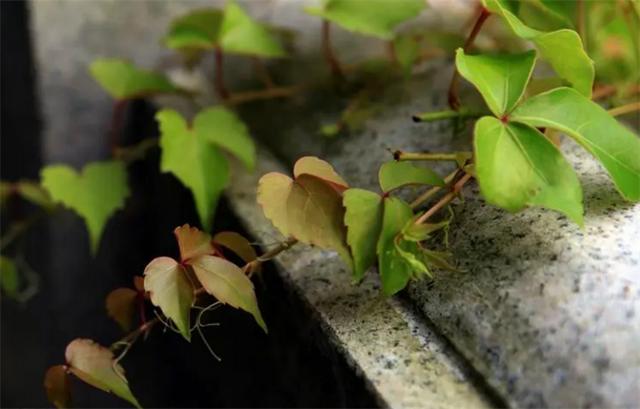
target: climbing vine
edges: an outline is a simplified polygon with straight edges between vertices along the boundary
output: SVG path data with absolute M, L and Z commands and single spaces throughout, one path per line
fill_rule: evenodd
M 315 157 L 299 158 L 291 176 L 274 172 L 261 176 L 256 197 L 266 216 L 286 239 L 260 256 L 247 239 L 235 232 L 208 233 L 220 195 L 229 184 L 229 154 L 253 170 L 257 151 L 247 126 L 233 108 L 258 99 L 284 98 L 314 87 L 309 84 L 277 86 L 262 59 L 287 57 L 288 32 L 257 22 L 232 0 L 222 9 L 199 9 L 173 20 L 162 42 L 180 55 L 186 67 L 196 67 L 209 52 L 216 63 L 211 78 L 220 104 L 202 107 L 191 119 L 172 109 L 162 109 L 155 114 L 161 136 L 130 147 L 119 146 L 125 109 L 131 100 L 169 93 L 199 107 L 199 91 L 179 85 L 165 75 L 136 67 L 123 59 L 98 59 L 89 67 L 92 76 L 113 99 L 113 115 L 109 132 L 113 158 L 87 164 L 80 172 L 64 164 L 43 167 L 40 181 L 1 182 L 0 189 L 3 204 L 10 200 L 27 200 L 42 209 L 29 219 L 15 222 L 2 235 L 0 262 L 3 294 L 22 300 L 27 291 L 20 277 L 16 243 L 37 221 L 66 207 L 85 220 L 92 253 L 98 252 L 102 233 L 110 217 L 125 205 L 128 196 L 127 165 L 160 148 L 160 172 L 170 173 L 191 191 L 202 229 L 185 225 L 174 229 L 180 260 L 162 256 L 151 261 L 129 288 L 114 289 L 106 299 L 107 313 L 129 334 L 105 348 L 89 339 L 77 339 L 68 344 L 63 364 L 48 369 L 44 386 L 52 403 L 60 408 L 70 405 L 69 375 L 139 406 L 129 387 L 120 363 L 133 344 L 159 324 L 190 341 L 193 333 L 201 337 L 214 357 L 218 358 L 203 335 L 207 313 L 226 305 L 249 313 L 266 333 L 267 325 L 260 312 L 251 278 L 265 263 L 298 242 L 336 251 L 351 269 L 356 283 L 376 264 L 383 294 L 389 297 L 406 287 L 409 281 L 433 276 L 437 270 L 455 270 L 455 262 L 447 251 L 447 235 L 453 215 L 449 207 L 467 184 L 476 179 L 485 200 L 512 213 L 536 205 L 562 213 L 581 227 L 584 223 L 582 188 L 576 175 L 558 147 L 560 134 L 572 138 L 600 162 L 625 200 L 640 201 L 640 138 L 613 117 L 640 109 L 637 101 L 640 57 L 639 40 L 640 8 L 637 2 L 530 1 L 482 0 L 465 38 L 452 32 L 445 36 L 414 28 L 400 29 L 401 24 L 420 15 L 426 3 L 422 0 L 328 0 L 305 11 L 321 19 L 322 52 L 333 82 L 354 83 L 352 98 L 335 123 L 322 125 L 319 134 L 334 137 L 345 134 L 375 112 L 369 98 L 381 84 L 410 76 L 414 67 L 432 54 L 434 48 L 449 51 L 452 40 L 457 46 L 446 110 L 416 114 L 413 121 L 475 121 L 472 149 L 460 152 L 396 152 L 378 170 L 379 192 L 350 186 L 327 162 Z M 378 65 L 344 66 L 333 48 L 330 33 L 333 25 L 387 42 L 391 55 Z M 265 88 L 245 91 L 230 90 L 225 81 L 223 59 L 230 53 L 246 57 Z M 504 26 L 517 43 L 517 52 L 477 52 L 475 41 L 488 22 Z M 458 92 L 462 78 L 473 86 L 485 102 L 481 107 L 463 101 Z M 448 161 L 456 165 L 454 172 L 441 176 L 417 161 Z M 424 187 L 424 191 L 409 203 L 401 192 L 405 186 Z M 147 304 L 155 306 L 155 318 L 144 316 Z

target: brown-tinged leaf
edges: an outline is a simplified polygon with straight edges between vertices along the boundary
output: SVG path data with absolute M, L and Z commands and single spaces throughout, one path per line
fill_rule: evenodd
M 257 201 L 261 206 L 265 215 L 284 236 L 291 236 L 292 233 L 289 227 L 288 214 L 286 203 L 292 187 L 293 181 L 291 178 L 283 174 L 275 172 L 271 172 L 262 176 L 258 185 Z
M 240 268 L 234 264 L 222 258 L 208 255 L 203 255 L 191 261 L 191 264 L 196 276 L 206 291 L 215 297 L 221 302 L 246 311 L 253 315 L 255 320 L 266 333 L 267 328 L 259 310 L 253 284 Z
M 195 227 L 186 224 L 176 228 L 174 232 L 180 250 L 181 260 L 184 261 L 197 257 L 204 254 L 214 254 L 214 249 L 211 243 L 211 236 Z
M 70 407 L 70 401 L 71 401 L 69 380 L 68 377 L 66 365 L 57 365 L 49 368 L 45 374 L 44 385 L 47 395 L 48 400 L 57 408 L 66 408 Z
M 310 156 L 299 158 L 295 163 L 293 172 L 295 179 L 304 174 L 312 175 L 335 185 L 343 190 L 348 188 L 348 184 L 341 176 L 337 174 L 333 167 L 327 162 L 316 157 Z
M 228 249 L 234 253 L 246 263 L 250 263 L 257 258 L 257 253 L 249 241 L 239 233 L 230 231 L 224 231 L 216 234 L 213 239 L 214 244 L 222 246 Z
M 144 273 L 145 277 L 144 284 L 144 289 L 150 293 L 150 298 L 152 303 L 160 308 L 164 314 L 174 322 L 180 332 L 186 340 L 190 341 L 190 310 L 194 302 L 194 290 L 187 276 L 184 267 L 175 260 L 168 257 L 158 257 L 151 261 L 146 267 Z
M 80 379 L 90 385 L 107 392 L 113 393 L 117 396 L 128 401 L 140 409 L 140 405 L 129 389 L 128 383 L 125 377 L 124 370 L 119 364 L 115 363 L 113 353 L 108 349 L 89 339 L 74 339 L 67 347 L 65 353 L 66 361 L 70 367 L 69 370 Z
M 133 281 L 134 286 L 137 291 L 143 292 L 145 291 L 144 286 L 144 277 L 142 276 L 134 276 Z
M 128 288 L 117 288 L 108 294 L 106 298 L 106 307 L 108 316 L 115 320 L 124 331 L 129 331 L 132 326 L 134 318 L 136 304 L 137 294 L 135 290 Z

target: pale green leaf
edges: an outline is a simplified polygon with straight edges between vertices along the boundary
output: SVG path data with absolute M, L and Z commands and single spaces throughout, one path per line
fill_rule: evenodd
M 221 302 L 246 311 L 252 314 L 259 326 L 267 333 L 267 328 L 259 309 L 252 282 L 238 266 L 222 258 L 207 255 L 203 255 L 195 259 L 190 263 L 198 279 L 207 292 L 215 297 Z
M 562 212 L 579 225 L 583 224 L 582 190 L 576 175 L 559 150 L 538 131 L 525 125 L 513 123 L 505 124 L 493 117 L 483 117 L 476 124 L 474 140 L 475 148 L 476 172 L 482 194 L 488 202 L 512 212 L 518 211 L 529 205 L 542 206 Z
M 246 54 L 264 57 L 282 57 L 286 54 L 279 42 L 272 32 L 265 26 L 255 21 L 237 4 L 233 0 L 227 3 L 224 12 L 224 16 L 220 31 L 220 45 L 225 52 L 230 53 Z
M 12 298 L 16 298 L 18 296 L 19 282 L 19 278 L 17 266 L 13 260 L 7 257 L 0 255 L 0 288 L 2 289 L 3 293 Z
M 309 7 L 305 9 L 309 14 L 316 15 L 335 23 L 348 30 L 389 40 L 393 37 L 395 28 L 401 23 L 417 16 L 425 6 L 425 0 L 325 0 L 320 8 Z
M 411 278 L 418 279 L 426 275 L 432 278 L 432 275 L 427 266 L 422 255 L 422 251 L 417 242 L 404 240 L 399 235 L 395 241 L 395 249 L 397 253 L 411 268 Z
M 185 120 L 177 111 L 165 109 L 155 114 L 160 126 L 160 146 L 162 150 L 161 163 L 161 171 L 173 173 L 192 192 L 199 217 L 203 226 L 208 229 L 211 224 L 213 215 L 220 195 L 228 183 L 229 171 L 227 160 L 215 145 L 205 138 L 202 132 L 189 128 Z
M 376 246 L 382 225 L 383 207 L 381 196 L 375 193 L 361 189 L 353 188 L 344 192 L 343 202 L 345 209 L 344 223 L 347 227 L 347 242 L 350 247 L 354 266 L 353 271 L 354 281 L 359 281 L 363 278 L 366 272 L 374 263 L 376 259 Z
M 387 192 L 408 185 L 425 185 L 444 186 L 444 180 L 430 169 L 416 166 L 408 162 L 396 161 L 383 163 L 379 171 L 379 181 L 382 191 Z
M 608 172 L 622 196 L 629 200 L 636 201 L 640 200 L 640 138 L 616 120 L 598 105 L 570 88 L 559 88 L 531 98 L 522 104 L 513 112 L 511 120 L 524 123 L 534 127 L 549 127 L 565 133 L 572 137 L 596 157 L 603 165 Z
M 287 205 L 287 201 L 292 189 L 293 180 L 289 177 L 283 174 L 276 172 L 271 172 L 262 176 L 258 185 L 257 201 L 262 208 L 266 218 L 270 220 L 272 223 L 281 233 L 284 237 L 292 236 L 296 226 L 290 226 Z
M 378 263 L 382 286 L 383 293 L 388 296 L 395 294 L 406 286 L 412 275 L 413 269 L 411 265 L 399 254 L 395 244 L 396 237 L 408 221 L 412 218 L 413 214 L 409 205 L 398 198 L 392 197 L 388 197 L 384 199 L 383 221 L 381 233 L 377 243 Z
M 234 253 L 246 263 L 249 263 L 255 260 L 258 256 L 255 250 L 249 241 L 239 233 L 231 231 L 224 231 L 216 234 L 213 238 L 213 242 L 217 245 L 224 247 Z
M 90 65 L 90 71 L 95 80 L 115 99 L 120 100 L 137 98 L 151 94 L 160 93 L 173 93 L 179 91 L 164 75 L 149 71 L 140 69 L 127 61 L 119 59 L 97 59 Z
M 549 62 L 559 76 L 569 82 L 573 88 L 590 98 L 595 74 L 593 61 L 589 57 L 584 50 L 582 42 L 578 34 L 574 30 L 565 29 L 549 32 L 538 31 L 527 26 L 505 6 L 504 0 L 483 0 L 485 7 L 492 12 L 502 16 L 515 34 L 523 39 L 531 41 L 536 45 L 541 57 Z
M 49 367 L 45 375 L 44 381 L 44 385 L 47 395 L 48 400 L 57 408 L 66 408 L 70 407 L 71 399 L 70 392 L 70 385 L 66 368 L 63 364 Z
M 211 243 L 211 236 L 195 227 L 191 227 L 188 223 L 174 229 L 174 234 L 179 246 L 181 261 L 184 262 L 202 255 L 207 254 L 211 255 L 214 253 L 214 249 Z
M 170 28 L 169 32 L 164 39 L 165 44 L 168 48 L 175 49 L 181 49 L 185 48 L 192 49 L 213 49 L 218 41 L 219 32 L 223 17 L 223 13 L 219 10 L 215 9 L 199 9 L 179 17 L 172 22 Z
M 426 240 L 434 232 L 442 229 L 446 227 L 450 224 L 450 220 L 446 220 L 436 223 L 422 223 L 416 224 L 415 219 L 420 216 L 418 215 L 413 218 L 403 227 L 402 232 L 402 238 L 408 241 L 420 242 Z
M 466 55 L 461 48 L 456 51 L 456 66 L 461 75 L 475 86 L 482 95 L 490 110 L 498 117 L 508 114 L 518 103 L 523 95 L 532 72 L 536 58 L 534 50 L 520 54 L 480 55 Z
M 133 324 L 137 303 L 138 294 L 135 290 L 128 288 L 117 288 L 109 293 L 106 298 L 105 304 L 108 316 L 118 323 L 122 330 L 126 332 L 131 330 Z
M 159 257 L 152 260 L 146 267 L 144 271 L 144 289 L 150 293 L 150 298 L 152 303 L 160 308 L 165 316 L 171 319 L 185 339 L 189 341 L 191 337 L 190 328 L 190 310 L 194 302 L 194 290 L 187 276 L 184 267 L 175 260 L 168 257 Z
M 96 252 L 102 232 L 107 221 L 115 211 L 123 207 L 126 198 L 129 194 L 125 163 L 118 161 L 91 162 L 84 167 L 80 174 L 69 166 L 63 165 L 51 165 L 43 168 L 41 172 L 42 186 L 47 190 L 54 201 L 61 203 L 78 213 L 85 221 L 89 233 L 92 252 Z
M 65 354 L 66 360 L 70 367 L 69 370 L 80 379 L 88 384 L 104 391 L 112 393 L 139 408 L 141 407 L 137 400 L 130 391 L 122 366 L 114 362 L 114 358 L 113 354 L 109 349 L 102 346 L 89 339 L 76 339 L 67 346 Z

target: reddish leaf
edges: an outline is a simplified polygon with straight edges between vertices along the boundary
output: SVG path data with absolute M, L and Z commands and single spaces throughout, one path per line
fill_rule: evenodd
M 138 293 L 134 290 L 129 288 L 117 288 L 108 294 L 106 301 L 107 314 L 118 323 L 118 324 L 124 331 L 128 331 L 131 329 L 134 319 L 137 296 Z
M 180 251 L 181 260 L 184 261 L 197 257 L 204 254 L 214 254 L 214 249 L 211 243 L 211 236 L 195 227 L 186 224 L 176 228 L 174 232 Z
M 66 365 L 57 365 L 49 368 L 45 374 L 44 385 L 48 399 L 56 408 L 66 408 L 70 406 L 71 397 L 70 394 L 70 387 Z

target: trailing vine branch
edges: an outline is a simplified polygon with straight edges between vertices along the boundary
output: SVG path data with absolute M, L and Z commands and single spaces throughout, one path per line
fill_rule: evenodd
M 433 206 L 423 214 L 416 220 L 415 224 L 421 224 L 425 222 L 432 216 L 449 203 L 458 195 L 463 187 L 472 177 L 472 175 L 466 172 L 463 177 L 454 184 L 450 192 L 444 196 Z
M 471 111 L 467 109 L 461 108 L 458 110 L 446 110 L 434 112 L 426 112 L 421 114 L 413 115 L 412 118 L 414 122 L 431 122 L 441 120 L 457 118 L 477 118 L 485 115 L 484 113 Z
M 215 72 L 214 85 L 216 92 L 221 100 L 226 100 L 229 98 L 229 93 L 225 86 L 224 82 L 223 63 L 223 53 L 221 47 L 216 47 L 214 52 L 215 66 Z
M 470 152 L 450 152 L 445 153 L 413 152 L 409 152 L 396 151 L 394 154 L 394 160 L 399 161 L 458 161 L 462 158 L 470 158 L 473 154 Z
M 322 25 L 322 47 L 325 59 L 329 67 L 332 74 L 333 75 L 338 78 L 343 78 L 344 76 L 343 71 L 339 62 L 333 50 L 331 39 L 331 23 L 327 20 L 323 20 Z
M 444 178 L 445 186 L 436 186 L 431 188 L 423 193 L 415 199 L 410 203 L 410 208 L 414 209 L 434 196 L 441 190 L 446 187 L 451 185 L 452 182 L 461 170 L 457 169 L 452 172 Z
M 608 111 L 609 114 L 613 116 L 617 116 L 629 113 L 636 111 L 640 111 L 640 101 L 638 101 L 610 109 Z

